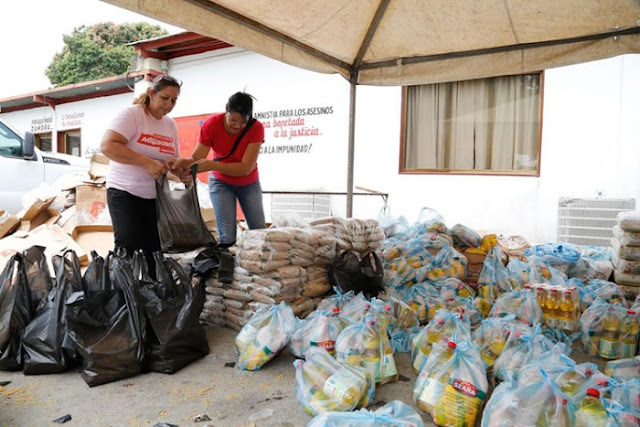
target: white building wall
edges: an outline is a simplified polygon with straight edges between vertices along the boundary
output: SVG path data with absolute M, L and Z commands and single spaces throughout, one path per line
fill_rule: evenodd
M 522 235 L 534 243 L 556 240 L 558 197 L 603 197 L 640 199 L 640 119 L 640 55 L 629 55 L 600 61 L 545 71 L 541 165 L 541 177 L 470 176 L 460 175 L 399 175 L 401 88 L 357 86 L 354 185 L 388 193 L 392 213 L 413 221 L 424 206 L 439 210 L 450 227 L 459 222 L 479 230 Z M 182 117 L 223 111 L 227 98 L 236 91 L 245 90 L 256 97 L 255 113 L 267 115 L 260 120 L 266 125 L 264 151 L 258 159 L 263 190 L 346 191 L 349 99 L 349 85 L 342 77 L 301 70 L 250 52 L 234 48 L 171 60 L 168 72 L 184 81 L 179 101 L 171 116 Z M 83 112 L 81 127 L 84 152 L 97 149 L 108 121 L 119 109 L 131 103 L 133 94 L 125 94 L 60 105 L 56 111 L 56 124 L 61 127 L 61 115 Z M 21 130 L 29 130 L 33 119 L 51 115 L 51 109 L 43 108 L 0 114 Z M 376 217 L 382 205 L 381 197 L 360 197 L 354 199 L 354 217 Z M 285 137 L 275 133 L 284 130 L 289 133 L 302 129 L 319 133 L 314 136 Z M 345 216 L 345 197 L 335 197 L 334 214 Z M 299 114 L 300 109 L 323 108 L 326 114 Z M 295 120 L 282 126 L 283 120 Z M 302 152 L 290 152 L 292 146 Z

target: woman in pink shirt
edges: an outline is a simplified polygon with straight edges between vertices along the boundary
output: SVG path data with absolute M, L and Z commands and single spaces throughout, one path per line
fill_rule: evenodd
M 166 115 L 174 108 L 180 92 L 181 82 L 168 75 L 160 75 L 153 80 L 149 89 L 135 100 L 133 105 L 122 110 L 111 122 L 101 142 L 101 152 L 110 159 L 110 166 L 107 178 L 107 202 L 113 225 L 116 249 L 125 248 L 130 255 L 136 250 L 141 249 L 145 252 L 150 268 L 155 265 L 151 253 L 161 249 L 157 226 L 155 181 L 169 171 L 177 174 L 186 179 L 184 171 L 168 161 L 179 156 L 179 145 L 178 128 L 175 121 Z

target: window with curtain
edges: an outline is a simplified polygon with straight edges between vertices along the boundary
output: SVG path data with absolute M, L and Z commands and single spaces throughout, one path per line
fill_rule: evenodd
M 543 73 L 509 76 L 474 80 L 405 87 L 404 92 L 403 135 L 402 139 L 400 173 L 441 173 L 445 172 L 478 174 L 539 175 L 539 164 L 541 133 L 542 84 Z

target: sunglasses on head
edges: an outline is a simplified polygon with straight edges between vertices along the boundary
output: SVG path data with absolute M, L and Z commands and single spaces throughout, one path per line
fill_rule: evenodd
M 163 81 L 167 82 L 171 84 L 176 85 L 181 88 L 182 83 L 183 82 L 171 76 L 164 74 L 160 74 L 153 79 L 152 82 L 154 85 Z

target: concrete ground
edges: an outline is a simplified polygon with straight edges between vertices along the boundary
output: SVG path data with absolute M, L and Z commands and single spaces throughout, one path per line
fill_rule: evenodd
M 0 386 L 0 426 L 33 426 L 56 425 L 51 421 L 69 413 L 73 419 L 65 424 L 72 426 L 140 426 L 170 425 L 187 426 L 304 426 L 312 419 L 298 403 L 295 393 L 295 370 L 292 364 L 294 358 L 286 349 L 274 360 L 258 371 L 250 372 L 227 366 L 236 361 L 233 346 L 235 331 L 224 327 L 206 326 L 211 354 L 172 375 L 149 373 L 92 388 L 87 386 L 76 369 L 62 374 L 39 376 L 26 376 L 19 372 L 0 372 L 0 382 L 11 381 L 7 386 Z M 412 370 L 409 353 L 396 354 L 395 360 L 402 379 L 396 382 L 377 387 L 372 409 L 396 399 L 415 407 L 412 400 L 412 390 L 416 377 Z M 603 361 L 583 354 L 578 344 L 571 356 L 578 362 L 594 361 L 603 369 Z M 196 417 L 207 415 L 211 421 L 196 422 Z M 428 415 L 421 413 L 426 425 L 433 425 Z

